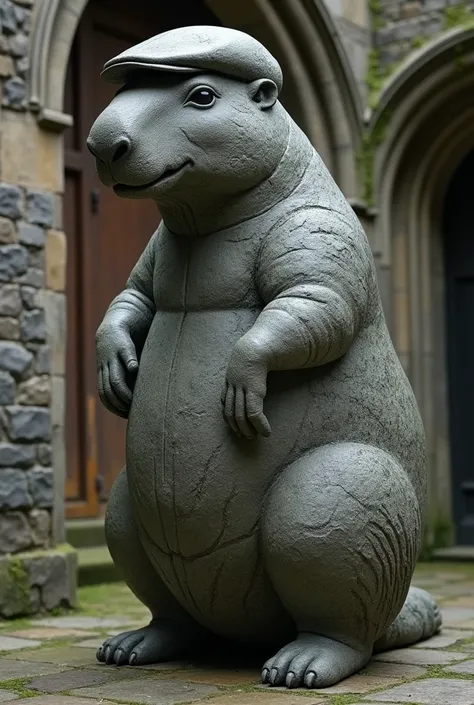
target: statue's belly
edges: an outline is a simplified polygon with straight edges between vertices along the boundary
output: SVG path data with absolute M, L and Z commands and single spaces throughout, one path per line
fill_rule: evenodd
M 158 312 L 152 325 L 142 357 L 128 428 L 127 463 L 132 494 L 142 528 L 162 550 L 190 558 L 210 552 L 230 541 L 234 542 L 255 532 L 258 523 L 262 496 L 276 466 L 285 460 L 288 446 L 292 445 L 291 432 L 287 441 L 283 438 L 251 442 L 235 437 L 225 422 L 222 415 L 221 394 L 228 362 L 234 344 L 253 324 L 258 313 L 246 310 L 186 313 Z

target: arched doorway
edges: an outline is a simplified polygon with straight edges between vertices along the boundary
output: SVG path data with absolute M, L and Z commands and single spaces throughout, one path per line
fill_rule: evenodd
M 474 33 L 472 29 L 457 28 L 437 38 L 415 53 L 393 76 L 382 93 L 371 123 L 371 134 L 376 143 L 372 177 L 377 214 L 374 230 L 375 248 L 379 253 L 382 290 L 385 294 L 385 305 L 395 346 L 414 389 L 422 414 L 427 438 L 429 506 L 427 521 L 427 547 L 441 548 L 454 542 L 474 545 L 474 521 L 465 532 L 461 525 L 472 521 L 474 493 L 469 486 L 469 455 L 473 451 L 459 445 L 458 434 L 464 434 L 466 444 L 472 432 L 472 406 L 463 406 L 463 394 L 469 394 L 467 377 L 456 383 L 453 370 L 459 366 L 455 356 L 470 353 L 463 346 L 474 344 L 461 336 L 474 335 L 465 323 L 460 322 L 457 303 L 453 319 L 452 288 L 463 298 L 464 317 L 474 319 L 474 301 L 469 302 L 468 282 L 455 285 L 456 271 L 452 267 L 453 259 L 468 260 L 468 237 L 461 232 L 453 210 L 448 244 L 444 222 L 449 209 L 452 180 L 462 162 L 474 149 L 474 109 L 472 101 L 474 53 Z M 458 428 L 459 414 L 463 414 L 463 428 Z M 461 55 L 463 59 L 461 68 L 454 58 Z M 466 356 L 462 364 L 467 368 Z
M 95 173 L 94 162 L 86 148 L 86 139 L 92 123 L 116 92 L 116 87 L 101 82 L 100 73 L 105 61 L 134 44 L 162 31 L 183 24 L 220 24 L 214 15 L 197 0 L 176 0 L 172 3 L 153 3 L 147 0 L 90 0 L 81 18 L 70 57 L 65 90 L 65 112 L 74 116 L 74 126 L 65 132 L 65 177 L 64 222 L 68 246 L 67 293 L 68 336 L 67 345 L 67 408 L 66 412 L 67 458 L 66 492 L 67 514 L 71 517 L 86 517 L 100 514 L 114 480 L 125 461 L 125 422 L 109 413 L 101 405 L 96 391 L 95 332 L 110 302 L 123 289 L 129 274 L 159 222 L 159 213 L 152 202 L 121 200 L 101 185 Z
M 447 348 L 449 384 L 450 422 L 454 520 L 456 525 L 457 544 L 474 545 L 474 312 L 474 202 L 472 192 L 472 185 L 474 181 L 474 151 L 471 151 L 459 166 L 452 179 L 446 197 L 443 224 L 446 289 Z

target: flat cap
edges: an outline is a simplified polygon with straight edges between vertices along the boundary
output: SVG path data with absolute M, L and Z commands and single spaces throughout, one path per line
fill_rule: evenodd
M 188 26 L 164 32 L 132 47 L 107 62 L 101 75 L 104 80 L 110 83 L 124 84 L 131 74 L 139 69 L 187 73 L 212 72 L 227 75 L 246 82 L 264 78 L 272 79 L 281 91 L 283 81 L 282 72 L 277 61 L 263 45 L 251 36 L 238 30 L 215 26 Z

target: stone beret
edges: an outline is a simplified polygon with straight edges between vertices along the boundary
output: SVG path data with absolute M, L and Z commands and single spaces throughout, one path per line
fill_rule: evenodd
M 101 75 L 104 80 L 110 83 L 124 84 L 131 74 L 139 69 L 173 72 L 189 73 L 212 72 L 227 75 L 246 82 L 264 78 L 272 79 L 280 91 L 283 83 L 282 71 L 277 61 L 263 45 L 251 36 L 238 30 L 215 26 L 187 26 L 162 33 L 132 47 L 107 62 Z

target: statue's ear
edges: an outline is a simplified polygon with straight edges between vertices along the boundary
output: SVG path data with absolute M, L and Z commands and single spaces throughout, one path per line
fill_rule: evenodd
M 263 110 L 273 107 L 278 99 L 278 87 L 271 79 L 259 79 L 250 83 L 248 87 L 251 99 Z

